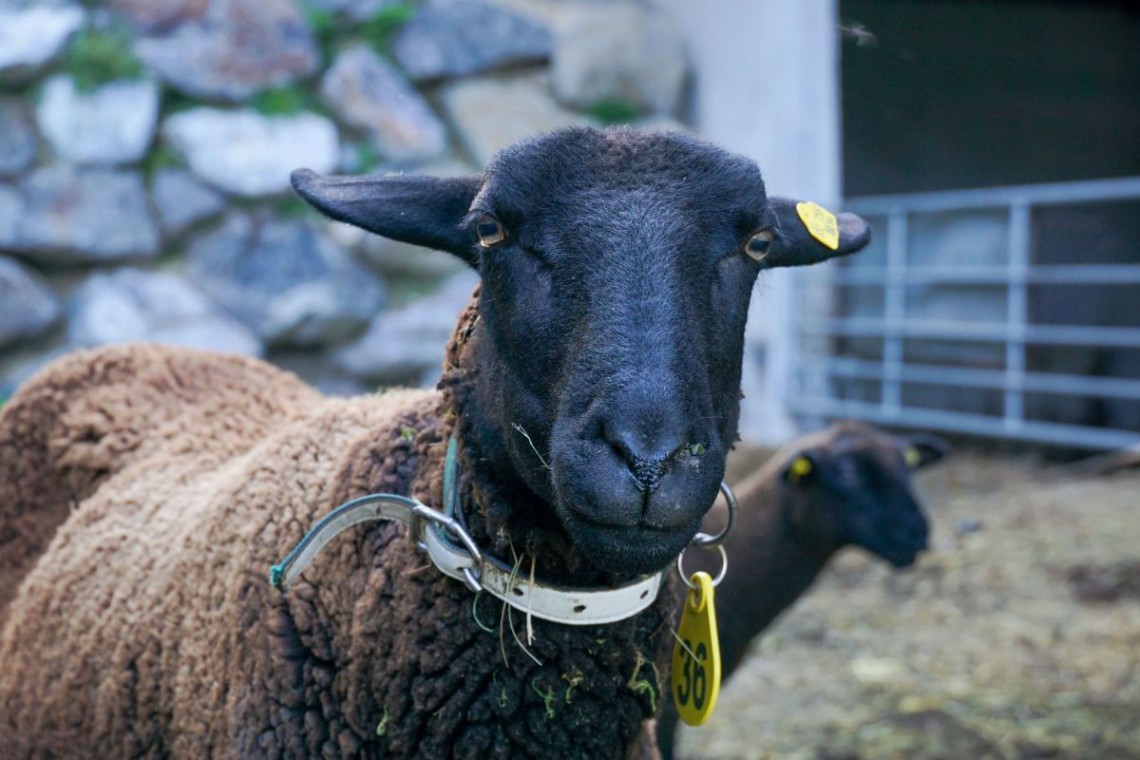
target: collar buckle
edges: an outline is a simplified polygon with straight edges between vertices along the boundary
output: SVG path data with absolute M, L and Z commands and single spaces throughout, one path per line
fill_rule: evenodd
M 413 514 L 418 518 L 432 523 L 432 527 L 420 531 L 421 522 L 417 520 L 413 528 L 413 537 L 419 548 L 427 551 L 436 567 L 449 576 L 459 578 L 473 594 L 485 590 L 480 581 L 484 568 L 484 557 L 472 538 L 456 519 L 418 502 L 413 509 Z M 448 531 L 462 542 L 462 549 L 466 551 L 465 555 L 456 546 L 441 535 L 440 527 Z

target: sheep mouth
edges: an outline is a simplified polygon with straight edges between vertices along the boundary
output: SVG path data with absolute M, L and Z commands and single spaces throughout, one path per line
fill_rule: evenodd
M 575 549 L 589 564 L 607 572 L 626 573 L 642 575 L 660 571 L 673 562 L 689 543 L 699 529 L 700 519 L 681 527 L 665 529 L 644 524 L 621 526 L 599 523 L 573 510 L 560 510 L 560 517 Z
M 896 569 L 905 569 L 915 566 L 919 552 L 913 549 L 905 549 L 894 553 L 890 556 L 884 558 Z
M 896 569 L 904 569 L 912 567 L 917 561 L 919 555 L 927 549 L 926 541 L 919 542 L 903 542 L 884 544 L 867 548 L 873 553 L 881 558 Z

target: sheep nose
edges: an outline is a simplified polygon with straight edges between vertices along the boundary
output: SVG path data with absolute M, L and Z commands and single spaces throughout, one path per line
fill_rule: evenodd
M 928 546 L 929 529 L 925 520 L 919 519 L 908 526 L 905 532 L 906 539 L 914 545 L 924 549 Z
M 645 494 L 653 493 L 676 459 L 677 455 L 686 445 L 680 435 L 671 436 L 659 430 L 655 434 L 644 435 L 638 434 L 627 428 L 613 427 L 607 424 L 605 434 L 606 439 L 626 465 L 641 492 Z

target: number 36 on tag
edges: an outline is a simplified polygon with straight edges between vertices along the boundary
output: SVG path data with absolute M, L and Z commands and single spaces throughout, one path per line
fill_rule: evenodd
M 698 726 L 706 722 L 716 705 L 721 675 L 719 644 L 714 604 L 714 590 L 711 577 L 706 572 L 696 572 L 690 579 L 691 587 L 686 597 L 672 659 L 672 687 L 673 697 L 679 716 L 687 725 Z

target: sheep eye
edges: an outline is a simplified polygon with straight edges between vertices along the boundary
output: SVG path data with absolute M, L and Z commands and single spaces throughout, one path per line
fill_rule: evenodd
M 744 247 L 745 253 L 753 259 L 757 261 L 761 261 L 768 255 L 774 236 L 771 230 L 764 229 L 757 232 L 749 238 Z
M 492 216 L 488 214 L 484 214 L 476 221 L 476 231 L 481 247 L 489 247 L 503 241 L 507 236 L 506 231 L 502 224 Z
M 922 460 L 922 456 L 918 449 L 909 446 L 904 452 L 904 458 L 907 465 L 912 469 L 917 468 Z

